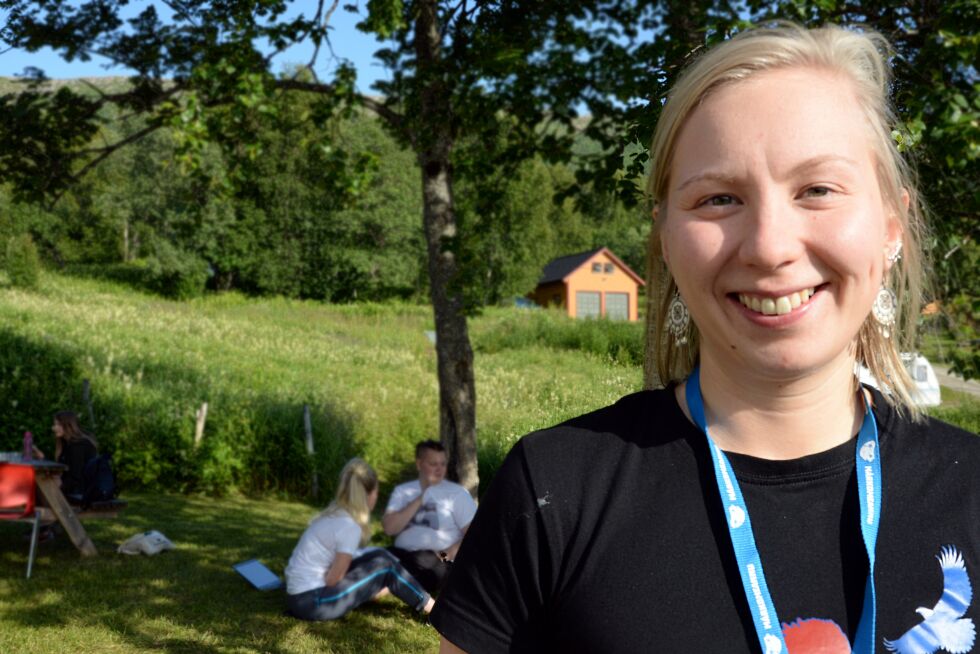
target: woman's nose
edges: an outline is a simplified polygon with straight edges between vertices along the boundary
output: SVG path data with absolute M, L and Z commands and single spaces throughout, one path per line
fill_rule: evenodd
M 804 251 L 801 230 L 800 217 L 791 205 L 770 199 L 762 199 L 746 207 L 743 213 L 743 222 L 739 247 L 739 256 L 743 264 L 766 271 L 775 270 L 798 259 Z

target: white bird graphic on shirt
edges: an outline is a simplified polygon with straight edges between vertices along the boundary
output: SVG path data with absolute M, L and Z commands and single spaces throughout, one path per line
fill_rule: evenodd
M 972 619 L 963 617 L 972 600 L 972 586 L 961 554 L 952 546 L 943 547 L 938 558 L 943 575 L 944 585 L 943 595 L 933 609 L 921 608 L 915 609 L 925 619 L 894 641 L 884 640 L 885 647 L 890 651 L 902 654 L 932 654 L 940 650 L 955 654 L 964 654 L 971 651 L 975 641 L 976 631 Z

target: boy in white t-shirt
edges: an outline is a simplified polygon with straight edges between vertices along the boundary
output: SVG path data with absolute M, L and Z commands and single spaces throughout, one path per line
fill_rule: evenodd
M 386 533 L 396 537 L 394 546 L 389 549 L 429 593 L 436 593 L 443 585 L 461 541 L 476 512 L 477 506 L 471 495 L 461 485 L 446 480 L 447 456 L 444 448 L 438 441 L 426 440 L 416 445 L 416 465 L 419 475 L 418 479 L 399 485 L 394 489 L 382 520 L 382 525 Z

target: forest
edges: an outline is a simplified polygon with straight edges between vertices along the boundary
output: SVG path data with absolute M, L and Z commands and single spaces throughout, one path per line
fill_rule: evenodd
M 278 124 L 261 132 L 253 177 L 234 194 L 224 187 L 230 171 L 220 148 L 208 146 L 197 169 L 180 160 L 174 130 L 159 131 L 119 151 L 65 193 L 54 206 L 14 200 L 8 189 L 0 193 L 0 242 L 19 234 L 30 234 L 42 260 L 56 269 L 121 278 L 171 297 L 189 299 L 210 290 L 340 302 L 404 299 L 425 302 L 428 294 L 418 169 L 411 153 L 399 145 L 372 116 L 357 111 L 335 125 L 319 125 L 311 98 L 289 93 L 277 99 Z M 628 208 L 611 193 L 576 186 L 573 168 L 536 159 L 525 161 L 513 176 L 500 175 L 491 182 L 502 201 L 488 213 L 480 204 L 478 191 L 462 183 L 457 190 L 469 302 L 474 307 L 511 303 L 534 288 L 544 263 L 557 256 L 607 245 L 641 275 L 650 217 L 639 207 Z M 358 152 L 359 185 L 351 190 L 323 186 L 324 169 L 338 165 L 336 152 Z M 112 92 L 128 83 L 122 77 L 66 81 L 66 86 L 81 93 Z M 118 140 L 138 131 L 144 122 L 108 115 L 100 138 Z M 561 202 L 554 197 L 574 187 L 574 193 Z M 3 80 L 6 90 L 17 88 L 15 80 Z M 581 148 L 591 147 L 583 137 Z

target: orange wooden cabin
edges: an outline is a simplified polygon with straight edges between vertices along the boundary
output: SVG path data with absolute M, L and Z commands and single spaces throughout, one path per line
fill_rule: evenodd
M 644 281 L 607 248 L 603 247 L 594 250 L 560 257 L 551 261 L 545 266 L 537 287 L 528 297 L 540 306 L 562 306 L 570 317 L 581 318 L 595 318 L 604 316 L 610 319 L 636 321 L 638 317 L 638 292 Z

